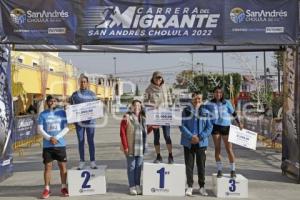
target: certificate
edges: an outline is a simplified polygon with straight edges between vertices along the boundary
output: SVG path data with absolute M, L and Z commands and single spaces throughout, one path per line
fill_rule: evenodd
M 229 140 L 228 141 L 237 145 L 245 147 L 251 149 L 256 150 L 257 137 L 257 133 L 254 132 L 249 130 L 245 129 L 240 130 L 240 128 L 236 126 L 231 125 L 230 128 L 229 136 Z
M 72 105 L 68 105 L 66 109 L 67 119 L 68 123 L 72 123 L 85 121 L 99 118 L 103 117 L 103 104 L 101 100 L 97 101 L 83 103 Z
M 180 126 L 182 122 L 182 110 L 179 108 L 158 108 L 160 109 L 147 108 L 146 111 L 146 124 L 149 125 L 164 125 L 171 126 L 169 125 L 176 126 Z

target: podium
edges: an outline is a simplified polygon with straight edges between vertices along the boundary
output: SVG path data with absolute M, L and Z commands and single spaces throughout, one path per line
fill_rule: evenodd
M 213 174 L 212 177 L 213 187 L 213 191 L 216 196 L 222 198 L 248 198 L 248 179 L 247 179 L 243 176 L 241 174 L 237 174 L 236 178 L 231 178 L 229 174 L 223 174 L 223 177 L 219 178 L 217 178 L 217 174 Z
M 105 194 L 106 192 L 106 181 L 105 174 L 106 166 L 98 166 L 98 169 L 91 169 L 90 167 L 86 167 L 82 170 L 73 169 L 69 170 L 68 171 L 67 175 L 69 195 L 72 196 L 82 196 L 86 195 Z
M 157 164 L 144 162 L 143 171 L 143 195 L 160 196 L 185 196 L 185 185 L 186 181 L 185 168 L 185 164 L 167 164 L 161 163 Z

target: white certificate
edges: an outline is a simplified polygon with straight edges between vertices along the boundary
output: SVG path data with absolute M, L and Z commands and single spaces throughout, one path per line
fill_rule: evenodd
M 182 114 L 182 110 L 179 108 L 161 108 L 157 109 L 147 108 L 146 111 L 146 124 L 149 125 L 164 125 L 181 126 Z
M 240 130 L 240 128 L 236 126 L 230 125 L 229 139 L 228 141 L 237 145 L 238 145 L 251 149 L 256 150 L 257 138 L 257 133 L 254 132 L 249 130 L 245 129 Z
M 100 101 L 96 101 L 83 103 L 72 105 L 68 105 L 66 109 L 67 119 L 68 123 L 72 123 L 85 121 L 99 118 L 103 117 L 103 103 L 99 100 Z

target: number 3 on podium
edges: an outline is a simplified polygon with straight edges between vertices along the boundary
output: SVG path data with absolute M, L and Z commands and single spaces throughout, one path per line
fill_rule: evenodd
M 236 181 L 234 179 L 230 179 L 229 182 L 230 185 L 229 190 L 231 192 L 235 192 L 236 190 Z
M 81 177 L 84 178 L 85 178 L 83 183 L 81 187 L 85 189 L 87 188 L 91 188 L 91 185 L 88 185 L 88 183 L 90 179 L 90 173 L 88 171 L 84 171 L 81 173 Z

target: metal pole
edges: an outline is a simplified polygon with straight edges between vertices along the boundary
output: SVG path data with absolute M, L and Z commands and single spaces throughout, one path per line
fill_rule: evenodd
M 194 58 L 193 53 L 191 53 L 192 63 L 192 79 L 194 76 Z
M 255 78 L 256 80 L 258 76 L 257 73 L 257 66 L 258 56 L 254 57 L 256 58 L 256 69 L 255 74 Z
M 280 74 L 280 70 L 279 61 L 277 57 L 277 63 L 278 77 L 278 92 L 281 93 L 281 85 Z
M 265 94 L 267 93 L 267 82 L 266 67 L 266 55 L 265 50 L 263 55 L 264 59 L 264 80 Z
M 114 74 L 116 78 L 116 57 L 113 57 L 114 63 Z
M 225 75 L 224 62 L 224 52 L 222 52 L 222 81 L 223 79 L 222 86 L 224 90 L 225 87 Z

